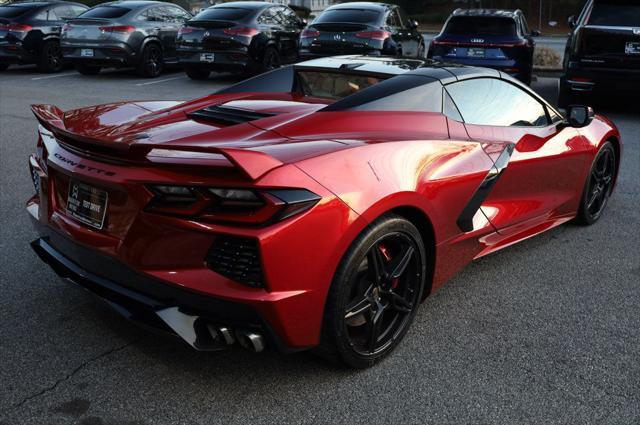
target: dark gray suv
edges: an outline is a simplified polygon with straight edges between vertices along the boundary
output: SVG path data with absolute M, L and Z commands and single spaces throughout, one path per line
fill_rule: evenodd
M 175 38 L 179 29 L 191 16 L 188 12 L 174 4 L 154 1 L 125 0 L 98 5 L 70 21 L 62 28 L 61 45 L 64 58 L 72 63 L 80 73 L 90 75 L 99 73 L 102 67 L 134 67 L 139 75 L 146 77 L 156 77 L 161 73 L 165 65 L 177 62 Z

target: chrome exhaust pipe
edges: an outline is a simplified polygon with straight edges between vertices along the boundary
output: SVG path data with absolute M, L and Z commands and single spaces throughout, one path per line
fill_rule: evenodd
M 265 347 L 264 337 L 260 334 L 248 331 L 238 331 L 237 334 L 237 338 L 239 342 L 242 347 L 251 351 L 258 353 L 263 351 Z

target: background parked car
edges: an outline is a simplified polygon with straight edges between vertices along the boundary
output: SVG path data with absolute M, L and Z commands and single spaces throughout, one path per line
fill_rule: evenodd
M 231 2 L 208 8 L 191 19 L 178 33 L 177 46 L 180 62 L 185 68 L 187 75 L 194 79 L 203 79 L 208 77 L 211 71 L 241 70 L 251 72 L 264 72 L 278 67 L 282 64 L 296 62 L 299 35 L 305 24 L 290 7 L 264 2 Z
M 178 30 L 182 24 L 191 18 L 190 14 L 179 6 L 165 2 L 125 0 L 96 6 L 65 25 L 62 32 L 61 43 L 64 58 L 73 62 L 77 70 L 83 74 L 98 74 L 102 67 L 134 67 L 140 76 L 153 77 L 160 75 L 165 65 L 177 62 L 175 40 Z
M 564 75 L 560 80 L 559 106 L 565 107 L 576 102 L 590 103 L 592 94 L 619 93 L 640 94 L 640 2 L 635 2 L 616 0 L 590 0 L 586 5 L 578 18 L 570 17 L 569 23 L 573 30 L 567 43 L 564 62 Z
M 418 22 L 410 21 L 399 6 L 375 3 L 358 2 L 335 5 L 326 9 L 301 34 L 299 55 L 302 60 L 334 55 L 355 54 L 405 56 L 424 58 L 425 54 L 425 44 L 422 36 L 418 29 Z
M 446 21 L 440 34 L 433 39 L 429 48 L 428 57 L 436 60 L 497 69 L 506 73 L 528 84 L 532 81 L 533 59 L 535 43 L 533 39 L 539 32 L 530 30 L 524 15 L 520 10 L 511 11 L 503 10 L 471 9 L 457 9 Z
M 0 6 L 0 71 L 7 69 L 10 64 L 36 64 L 41 72 L 59 72 L 63 67 L 62 55 L 60 48 L 60 31 L 66 20 L 73 18 L 88 9 L 85 5 L 68 2 L 32 2 L 28 3 L 17 3 Z

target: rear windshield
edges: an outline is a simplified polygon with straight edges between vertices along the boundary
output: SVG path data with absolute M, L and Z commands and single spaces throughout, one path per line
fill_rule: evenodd
M 192 20 L 199 21 L 214 21 L 218 20 L 223 21 L 240 21 L 246 19 L 255 11 L 250 9 L 220 7 L 216 7 L 205 10 L 196 15 Z
M 516 25 L 514 20 L 509 18 L 493 17 L 453 17 L 447 25 L 444 32 L 453 35 L 483 35 L 487 36 L 492 35 L 499 36 L 512 35 L 516 35 Z
M 609 26 L 615 26 L 636 27 L 640 26 L 640 2 L 629 0 L 604 0 L 595 3 L 591 14 L 589 20 L 588 24 L 592 25 Z
M 113 6 L 100 6 L 91 9 L 85 12 L 78 16 L 78 18 L 97 18 L 110 19 L 119 18 L 127 14 L 131 9 Z
M 11 19 L 16 18 L 33 9 L 33 8 L 29 7 L 13 6 L 4 6 L 0 8 L 0 18 L 4 18 Z
M 315 19 L 313 23 L 353 23 L 375 25 L 379 23 L 381 16 L 379 12 L 370 10 L 360 9 L 336 9 L 334 10 L 327 10 Z
M 335 100 L 344 98 L 381 82 L 384 79 L 374 76 L 354 75 L 336 72 L 314 71 L 298 71 L 298 80 L 302 91 L 305 96 L 333 99 Z

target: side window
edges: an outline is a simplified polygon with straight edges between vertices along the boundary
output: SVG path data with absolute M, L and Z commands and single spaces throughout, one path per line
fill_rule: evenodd
M 451 84 L 447 86 L 447 90 L 466 123 L 480 125 L 525 127 L 530 126 L 545 126 L 549 124 L 545 108 L 542 103 L 523 90 L 512 84 L 498 79 L 490 78 L 479 78 Z
M 171 10 L 172 12 L 174 17 L 174 21 L 178 23 L 183 23 L 190 19 L 191 19 L 192 16 L 187 12 L 182 9 L 176 7 L 172 7 Z
M 154 22 L 163 22 L 163 17 L 160 8 L 156 7 L 146 10 L 143 14 L 147 21 Z
M 258 23 L 260 24 L 269 25 L 276 25 L 276 21 L 274 18 L 274 8 L 269 8 L 265 10 L 264 10 L 258 19 Z
M 283 13 L 287 21 L 287 24 L 292 27 L 296 27 L 298 25 L 299 19 L 295 13 L 294 11 L 287 7 L 283 7 Z
M 464 121 L 457 107 L 446 90 L 444 90 L 443 107 L 443 111 L 444 115 L 456 121 L 460 122 Z
M 399 18 L 401 25 L 403 28 L 407 28 L 409 24 L 409 19 L 402 8 L 398 8 L 396 9 L 399 16 Z
M 525 17 L 523 15 L 521 18 L 522 21 L 523 35 L 530 35 L 531 33 L 531 31 L 529 27 Z

